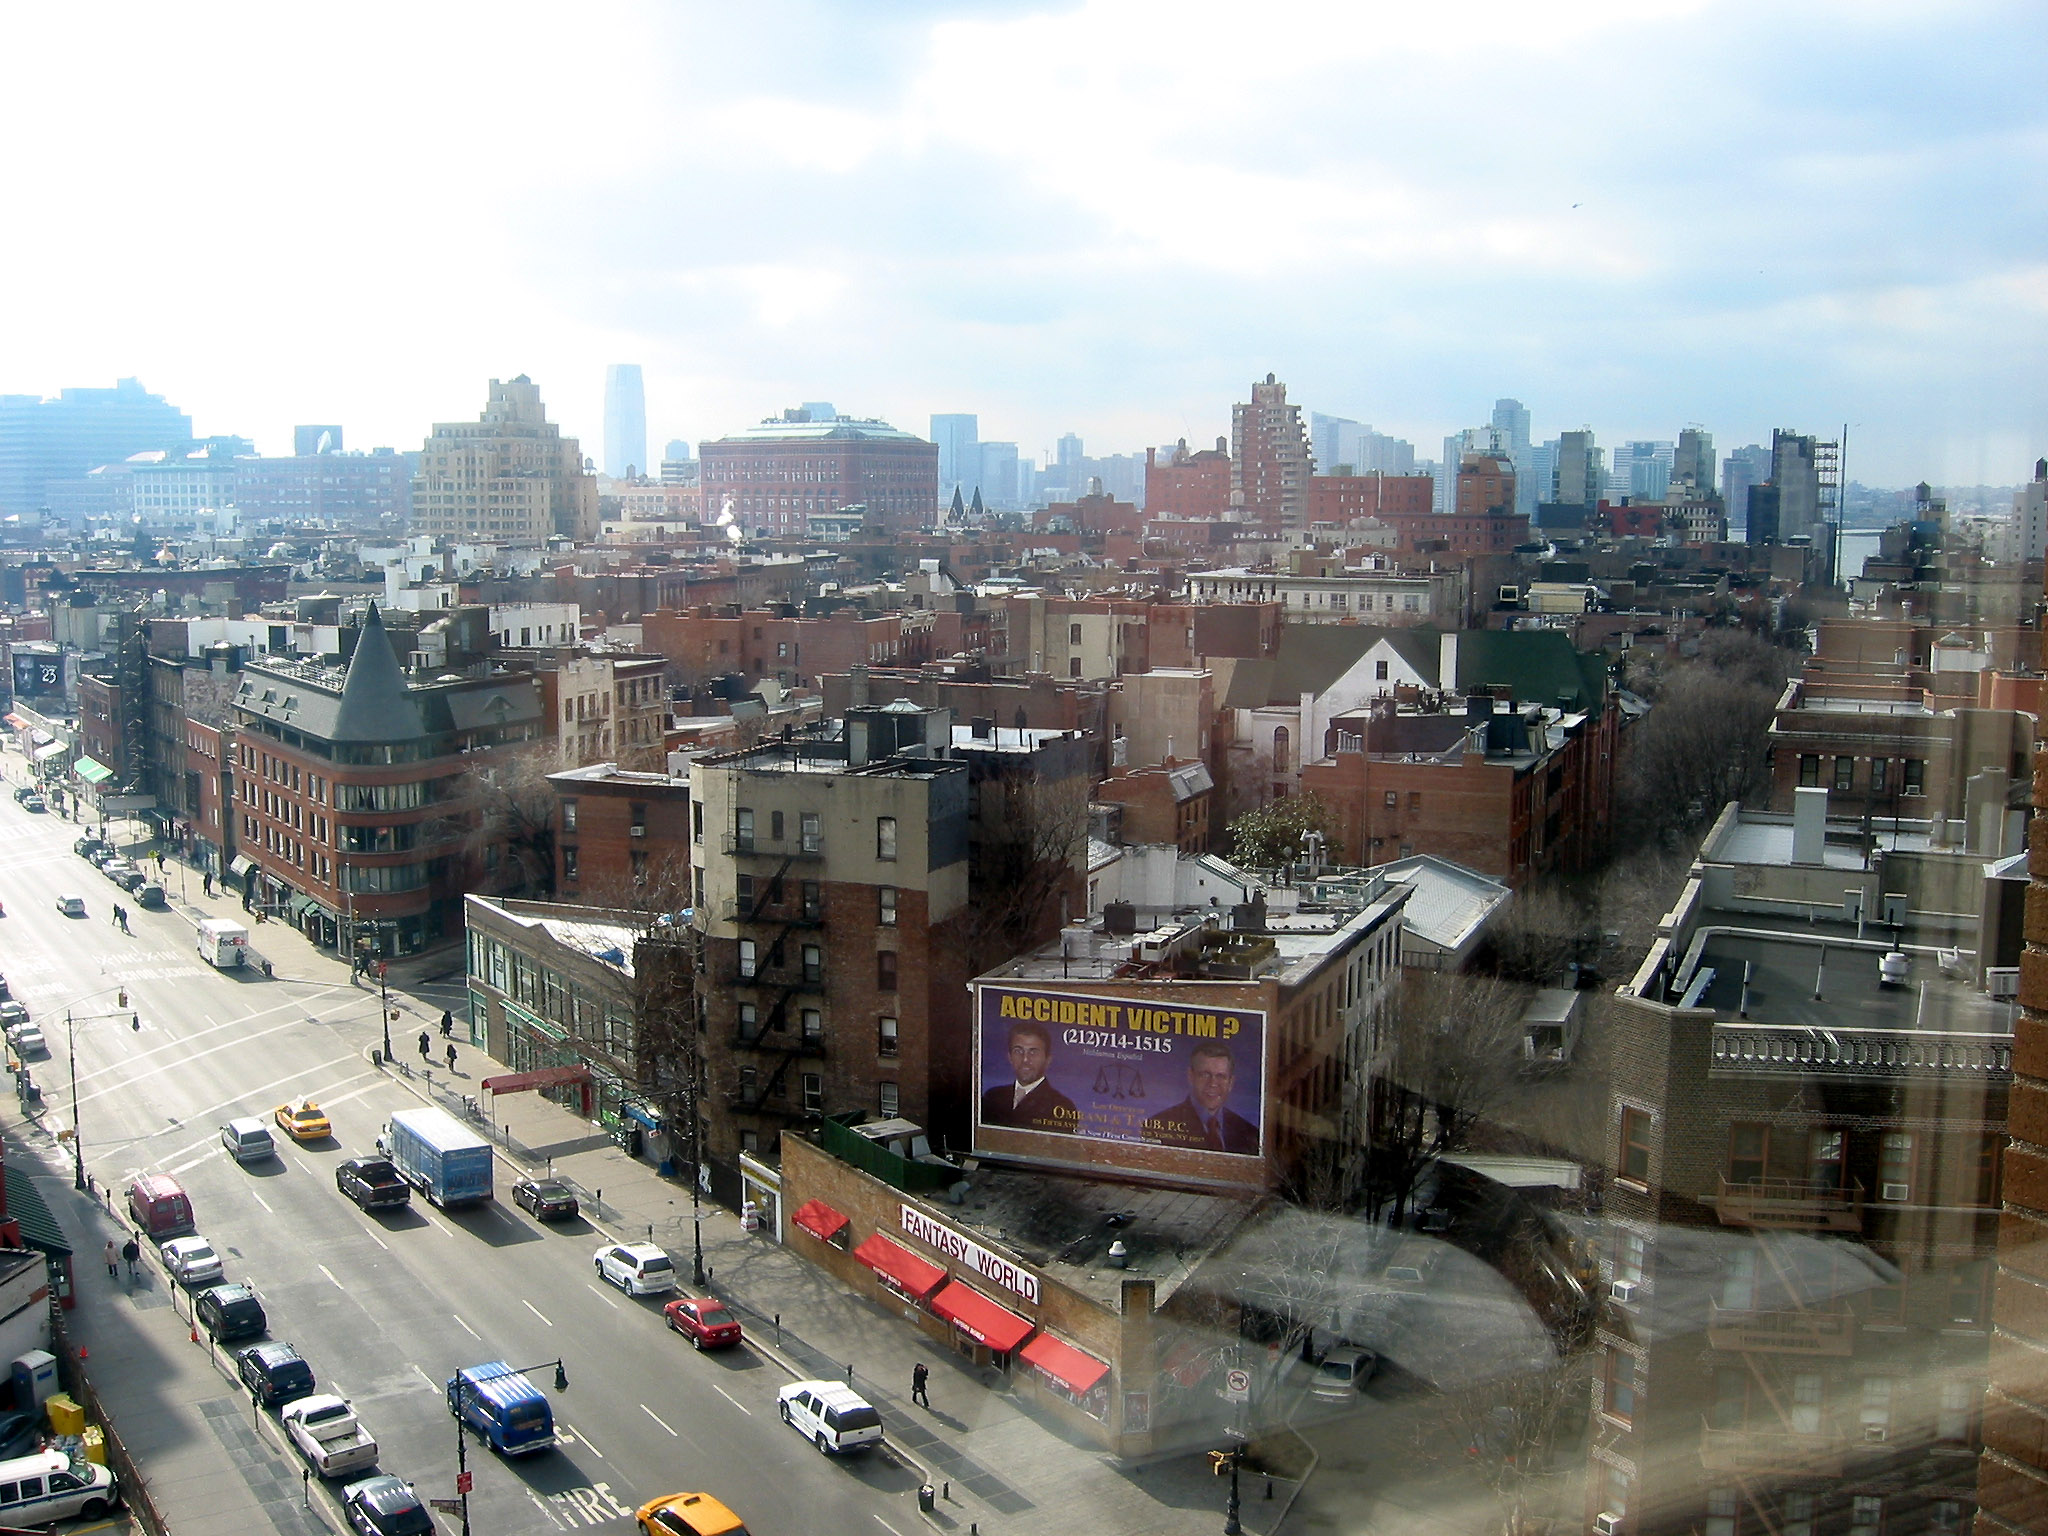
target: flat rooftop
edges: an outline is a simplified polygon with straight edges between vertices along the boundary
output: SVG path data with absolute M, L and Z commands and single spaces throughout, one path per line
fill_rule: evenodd
M 1781 934 L 1709 932 L 1699 951 L 1699 969 L 1712 968 L 1714 975 L 1697 1001 L 1713 1009 L 1718 1019 L 1825 1031 L 1852 1028 L 1909 1031 L 2010 1034 L 2012 1007 L 1976 990 L 1970 979 L 1945 976 L 1933 955 L 1908 952 L 1909 970 L 1903 986 L 1880 986 L 1878 966 L 1887 945 L 1873 937 L 1857 943 L 1853 924 L 1800 924 Z M 1745 928 L 1762 929 L 1771 925 L 1744 914 Z M 1745 973 L 1748 977 L 1747 1010 L 1744 1014 Z
M 1792 867 L 1793 829 L 1789 816 L 1772 822 L 1754 818 L 1756 813 L 1744 812 L 1742 818 L 1701 851 L 1700 857 L 1731 864 Z M 1866 867 L 1861 828 L 1837 823 L 1823 846 L 1823 863 L 1826 868 L 1859 871 Z M 1925 824 L 1897 828 L 1874 820 L 1869 830 L 1872 847 L 1890 852 L 1926 852 L 1933 847 Z

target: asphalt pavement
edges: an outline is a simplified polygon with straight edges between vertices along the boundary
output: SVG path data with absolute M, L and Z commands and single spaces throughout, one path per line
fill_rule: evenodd
M 191 1192 L 200 1227 L 265 1300 L 272 1336 L 298 1342 L 329 1389 L 350 1397 L 385 1450 L 384 1463 L 436 1498 L 454 1493 L 455 1439 L 440 1384 L 456 1366 L 503 1357 L 549 1388 L 559 1358 L 570 1385 L 552 1398 L 565 1443 L 554 1455 L 507 1463 L 471 1447 L 473 1528 L 496 1532 L 627 1529 L 636 1503 L 683 1488 L 708 1488 L 741 1512 L 758 1536 L 819 1529 L 826 1510 L 836 1530 L 1034 1532 L 1088 1527 L 1146 1536 L 1214 1531 L 1221 1524 L 1222 1489 L 1198 1454 L 1134 1466 L 1114 1461 L 1026 1409 L 995 1372 L 977 1372 L 730 1215 L 614 1147 L 598 1128 L 532 1093 L 487 1100 L 504 1186 L 515 1174 L 550 1167 L 592 1197 L 584 1218 L 543 1228 L 502 1200 L 477 1211 L 363 1215 L 333 1189 L 333 1165 L 365 1150 L 390 1111 L 418 1101 L 454 1107 L 498 1066 L 459 1033 L 456 1073 L 373 1065 L 369 1048 L 382 1040 L 378 988 L 283 924 L 252 925 L 253 942 L 275 973 L 220 974 L 198 961 L 192 927 L 203 915 L 243 916 L 238 902 L 169 861 L 170 911 L 133 914 L 127 935 L 106 920 L 115 889 L 69 851 L 79 825 L 0 804 L 0 834 L 11 841 L 0 964 L 50 1036 L 57 1059 L 29 1065 L 47 1091 L 41 1115 L 9 1124 L 9 1140 L 48 1169 L 38 1182 L 80 1247 L 74 1329 L 96 1386 L 176 1531 L 307 1533 L 338 1522 L 333 1497 L 277 1447 L 276 1423 L 240 1393 L 223 1358 L 190 1338 L 189 1302 L 152 1264 L 132 1291 L 96 1262 L 112 1217 L 70 1190 L 68 1153 L 54 1133 L 70 1123 L 64 1006 L 73 1010 L 85 1162 L 99 1184 L 117 1189 L 138 1170 L 173 1171 Z M 741 1311 L 750 1339 L 742 1351 L 697 1355 L 663 1327 L 657 1307 L 595 1285 L 590 1256 L 604 1238 L 645 1239 L 652 1233 L 689 1277 L 699 1234 L 710 1289 Z M 792 1378 L 847 1374 L 883 1412 L 890 1445 L 884 1454 L 829 1463 L 775 1421 L 774 1389 Z M 305 1092 L 319 1098 L 336 1124 L 329 1143 L 286 1146 L 274 1169 L 240 1168 L 220 1153 L 214 1127 Z M 461 946 L 394 963 L 386 980 L 400 1050 L 450 1007 L 462 1018 Z M 1245 1528 L 1269 1536 L 1293 1499 L 1295 1485 L 1246 1478 Z M 911 1366 L 933 1366 L 930 1410 L 908 1403 Z M 88 897 L 88 919 L 58 917 L 54 896 L 73 889 Z M 919 1514 L 915 1489 L 926 1477 L 945 1494 L 931 1515 Z

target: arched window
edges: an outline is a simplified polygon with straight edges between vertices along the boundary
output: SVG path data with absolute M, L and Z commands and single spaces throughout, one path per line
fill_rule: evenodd
M 1290 733 L 1285 726 L 1274 729 L 1272 752 L 1272 768 L 1276 774 L 1287 772 L 1289 767 Z

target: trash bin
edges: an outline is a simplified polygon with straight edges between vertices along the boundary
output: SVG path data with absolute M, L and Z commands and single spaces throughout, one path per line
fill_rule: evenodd
M 935 1512 L 936 1492 L 934 1486 L 928 1483 L 920 1484 L 917 1492 L 918 1506 L 921 1513 L 929 1514 Z

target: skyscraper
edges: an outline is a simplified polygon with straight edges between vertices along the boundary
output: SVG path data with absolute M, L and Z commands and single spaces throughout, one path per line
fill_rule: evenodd
M 1750 488 L 1767 483 L 1771 474 L 1771 454 L 1769 449 L 1759 444 L 1751 444 L 1733 450 L 1721 463 L 1721 489 L 1731 520 L 1742 520 L 1745 530 L 1742 537 L 1750 542 L 1759 542 L 1747 529 L 1747 514 L 1750 503 Z
M 1517 513 L 1533 517 L 1538 497 L 1538 488 L 1533 469 L 1533 448 L 1530 432 L 1530 412 L 1519 400 L 1511 398 L 1496 399 L 1489 425 L 1499 434 L 1500 446 L 1510 460 L 1516 472 Z
M 112 388 L 66 388 L 55 400 L 29 395 L 0 396 L 0 513 L 34 513 L 46 505 L 46 482 L 78 479 L 99 466 L 115 464 L 141 451 L 183 451 L 193 438 L 190 417 L 130 378 L 121 380 Z
M 1558 442 L 1556 475 L 1553 500 L 1559 504 L 1595 507 L 1604 494 L 1606 482 L 1604 451 L 1598 447 L 1591 428 L 1561 432 Z
M 1626 497 L 1638 504 L 1663 500 L 1673 479 L 1674 446 L 1670 441 L 1630 440 L 1616 448 L 1608 481 L 1610 496 L 1615 499 Z
M 1253 386 L 1251 402 L 1232 405 L 1232 502 L 1243 509 L 1243 517 L 1287 528 L 1304 528 L 1307 524 L 1308 482 L 1315 466 L 1299 406 L 1286 402 L 1286 387 L 1269 372 L 1264 381 Z
M 607 367 L 604 426 L 604 472 L 614 479 L 645 473 L 649 467 L 646 446 L 644 385 L 641 366 L 637 364 L 614 364 Z
M 1834 509 L 1834 468 L 1837 462 L 1835 444 L 1818 441 L 1815 437 L 1774 429 L 1771 453 L 1771 477 L 1779 491 L 1779 529 L 1781 540 L 1820 536 L 1822 523 L 1831 520 Z
M 939 501 L 949 504 L 953 493 L 957 488 L 969 497 L 978 482 L 980 470 L 978 430 L 978 418 L 974 413 L 935 414 L 930 417 L 930 437 L 939 449 Z
M 491 380 L 487 405 L 475 422 L 437 423 L 423 450 L 413 487 L 414 531 L 432 536 L 534 547 L 557 535 L 587 542 L 599 529 L 596 480 L 584 470 L 579 440 L 562 436 L 558 425 L 547 421 L 537 387 L 522 374 L 508 382 Z
M 1696 427 L 1687 427 L 1679 434 L 1674 454 L 1671 477 L 1675 485 L 1698 491 L 1712 491 L 1716 483 L 1712 434 Z

